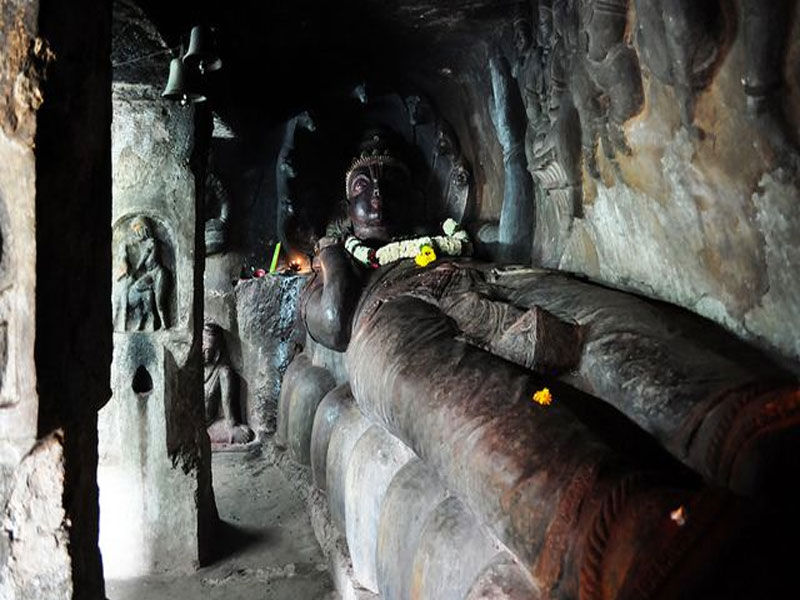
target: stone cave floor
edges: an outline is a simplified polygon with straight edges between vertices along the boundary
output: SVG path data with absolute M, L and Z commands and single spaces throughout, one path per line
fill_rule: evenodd
M 106 580 L 106 597 L 110 600 L 334 600 L 338 598 L 323 554 L 314 535 L 305 502 L 277 465 L 269 458 L 272 454 L 257 447 L 244 452 L 215 452 L 212 456 L 213 483 L 218 511 L 223 524 L 218 533 L 221 556 L 213 563 L 187 576 L 154 576 L 125 580 Z

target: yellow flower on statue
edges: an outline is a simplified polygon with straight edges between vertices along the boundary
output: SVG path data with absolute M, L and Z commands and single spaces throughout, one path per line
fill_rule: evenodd
M 416 264 L 421 267 L 424 267 L 438 259 L 432 246 L 425 244 L 420 247 L 420 252 L 416 255 L 415 260 Z
M 542 406 L 549 406 L 552 402 L 553 398 L 548 388 L 543 388 L 543 389 L 534 393 L 532 400 Z

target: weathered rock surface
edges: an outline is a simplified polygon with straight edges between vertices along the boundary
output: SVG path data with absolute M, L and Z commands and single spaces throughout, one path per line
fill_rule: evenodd
M 440 503 L 446 499 L 447 493 L 434 473 L 419 458 L 413 458 L 400 469 L 390 483 L 382 502 L 376 555 L 377 565 L 377 576 L 382 597 L 386 600 L 398 600 L 410 597 L 412 582 L 413 566 L 418 545 L 424 528 L 430 515 Z
M 69 521 L 61 501 L 67 483 L 62 434 L 54 434 L 39 442 L 23 460 L 10 483 L 10 495 L 3 511 L 3 528 L 11 541 L 0 555 L 3 559 L 0 569 L 0 597 L 11 600 L 34 600 L 42 598 L 57 600 L 71 600 L 75 589 L 72 577 L 72 563 L 69 551 Z
M 335 387 L 335 383 L 328 371 L 320 367 L 312 366 L 300 373 L 298 383 L 293 387 L 292 392 L 287 399 L 289 403 L 288 409 L 287 430 L 288 445 L 293 457 L 302 464 L 311 465 L 311 448 L 312 430 L 316 412 L 318 406 L 326 394 Z
M 186 365 L 187 356 L 175 356 L 169 344 L 148 334 L 115 334 L 114 366 L 112 384 L 115 394 L 100 414 L 100 464 L 98 472 L 101 511 L 100 540 L 107 576 L 116 579 L 166 572 L 189 573 L 198 567 L 205 548 L 200 545 L 205 527 L 213 527 L 216 515 L 209 510 L 204 470 L 209 468 L 208 438 L 204 439 L 206 448 L 198 447 L 193 436 L 204 423 L 184 399 L 185 389 L 180 386 L 179 364 Z
M 239 281 L 235 289 L 236 332 L 241 343 L 242 376 L 246 385 L 247 422 L 256 433 L 274 431 L 277 408 L 281 387 L 281 380 L 299 345 L 295 326 L 299 294 L 306 281 L 305 276 L 288 276 L 278 275 Z
M 365 431 L 370 428 L 372 424 L 364 418 L 357 405 L 353 404 L 345 409 L 338 419 L 330 440 L 326 460 L 326 473 L 327 497 L 332 521 L 342 534 L 346 534 L 346 483 L 348 466 L 355 446 Z
M 69 5 L 10 0 L 0 2 L 0 479 L 0 507 L 5 519 L 0 541 L 0 598 L 11 600 L 46 598 L 92 599 L 104 596 L 102 566 L 97 546 L 96 430 L 97 410 L 108 398 L 108 366 L 111 350 L 109 307 L 110 211 L 110 63 L 110 2 L 78 3 Z
M 354 447 L 347 469 L 345 483 L 345 508 L 346 534 L 356 579 L 366 588 L 376 593 L 380 590 L 377 572 L 377 556 L 381 508 L 389 485 L 399 470 L 415 456 L 413 451 L 379 425 L 372 425 L 360 438 Z
M 313 482 L 316 487 L 324 492 L 327 488 L 326 473 L 327 455 L 331 437 L 338 420 L 342 413 L 349 407 L 353 405 L 354 401 L 348 384 L 343 384 L 328 392 L 318 406 L 314 417 L 311 440 L 311 466 Z

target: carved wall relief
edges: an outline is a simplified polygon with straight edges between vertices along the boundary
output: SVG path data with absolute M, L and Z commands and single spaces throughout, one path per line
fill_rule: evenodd
M 784 110 L 781 91 L 784 86 L 783 72 L 787 59 L 789 32 L 798 5 L 787 0 L 774 0 L 768 3 L 757 0 L 741 0 L 739 9 L 741 34 L 744 44 L 744 71 L 741 79 L 746 99 L 746 108 L 750 117 L 757 120 L 759 128 L 767 135 L 783 160 L 797 149 L 797 140 L 786 133 L 792 129 L 788 124 Z
M 132 215 L 122 219 L 114 228 L 113 237 L 114 258 L 113 291 L 113 316 L 115 331 L 155 331 L 169 328 L 174 324 L 176 302 L 174 284 L 175 253 L 167 228 L 152 216 Z
M 697 132 L 693 125 L 695 100 L 697 93 L 709 85 L 727 50 L 727 38 L 730 34 L 722 0 L 707 2 L 695 2 L 691 0 L 659 0 L 655 2 L 636 0 L 637 26 L 637 41 L 643 62 L 658 79 L 674 87 L 678 100 L 682 124 L 693 132 Z
M 460 222 L 464 217 L 467 209 L 470 193 L 471 175 L 456 135 L 448 123 L 437 117 L 430 117 L 426 127 L 427 131 L 423 131 L 419 141 L 423 147 L 428 147 L 430 152 L 429 162 L 430 177 L 426 190 L 426 197 L 433 200 L 441 198 L 445 214 Z M 422 98 L 415 111 L 430 115 L 433 111 L 428 103 Z M 442 215 L 433 215 L 436 219 Z
M 10 265 L 12 251 L 11 238 L 13 229 L 10 225 L 9 221 L 9 217 L 3 197 L 0 196 L 0 292 L 6 288 L 8 284 L 9 275 L 11 270 Z
M 774 0 L 770 2 L 763 2 L 759 0 L 741 0 L 741 24 L 742 34 L 746 49 L 745 70 L 742 81 L 747 99 L 747 108 L 752 113 L 760 113 L 770 109 L 769 103 L 782 83 L 782 68 L 784 60 L 788 23 L 790 19 L 785 18 L 789 3 L 784 0 Z
M 612 160 L 617 152 L 631 153 L 622 133 L 622 124 L 638 113 L 644 104 L 644 98 L 638 56 L 625 39 L 625 32 L 628 26 L 628 0 L 596 0 L 583 3 L 578 16 L 578 30 L 580 34 L 576 36 L 577 45 L 572 48 L 574 54 L 571 89 L 581 118 L 582 142 L 585 163 L 590 174 L 594 177 L 598 176 L 595 158 L 598 142 L 602 141 L 603 150 L 608 158 Z
M 283 140 L 276 163 L 277 219 L 277 230 L 283 242 L 296 249 L 307 251 L 313 248 L 315 240 L 314 226 L 308 214 L 312 209 L 313 203 L 308 197 L 317 195 L 319 191 L 302 185 L 302 179 L 298 175 L 303 161 L 298 159 L 296 147 L 309 139 L 315 144 L 320 144 L 318 136 L 313 135 L 317 128 L 317 123 L 309 111 L 302 111 L 287 122 Z
M 8 302 L 4 301 L 0 305 L 0 409 L 14 406 L 19 400 L 14 393 L 6 389 L 7 381 L 12 374 L 8 372 L 9 368 L 8 361 L 9 347 L 7 319 L 12 315 L 5 312 L 9 310 Z M 2 197 L 0 197 L 0 294 L 4 293 L 10 284 L 10 266 L 11 254 L 9 217 Z
M 16 400 L 5 395 L 5 387 L 8 364 L 8 339 L 7 332 L 8 328 L 6 322 L 0 322 L 0 408 L 5 408 L 16 404 Z
M 209 173 L 206 179 L 205 194 L 205 252 L 207 256 L 225 252 L 227 249 L 229 237 L 229 225 L 231 206 L 229 194 L 220 180 L 213 173 Z
M 204 371 L 204 388 L 206 424 L 211 442 L 218 445 L 239 444 L 251 441 L 254 437 L 254 433 L 241 419 L 241 411 L 237 401 L 238 377 L 231 366 L 227 354 L 224 342 L 222 329 L 216 323 L 206 322 L 203 329 L 202 340 Z

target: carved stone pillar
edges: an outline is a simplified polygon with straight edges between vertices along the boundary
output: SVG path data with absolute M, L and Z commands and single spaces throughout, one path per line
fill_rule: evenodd
M 112 306 L 114 321 L 114 358 L 112 366 L 112 399 L 100 414 L 100 462 L 99 477 L 101 512 L 100 542 L 108 577 L 130 576 L 144 573 L 193 570 L 203 561 L 208 548 L 205 540 L 216 519 L 210 475 L 210 448 L 204 424 L 201 345 L 202 325 L 202 282 L 195 262 L 204 258 L 202 229 L 199 225 L 195 176 L 189 165 L 195 142 L 193 112 L 162 100 L 150 85 L 114 84 L 112 141 L 113 181 L 112 249 Z

